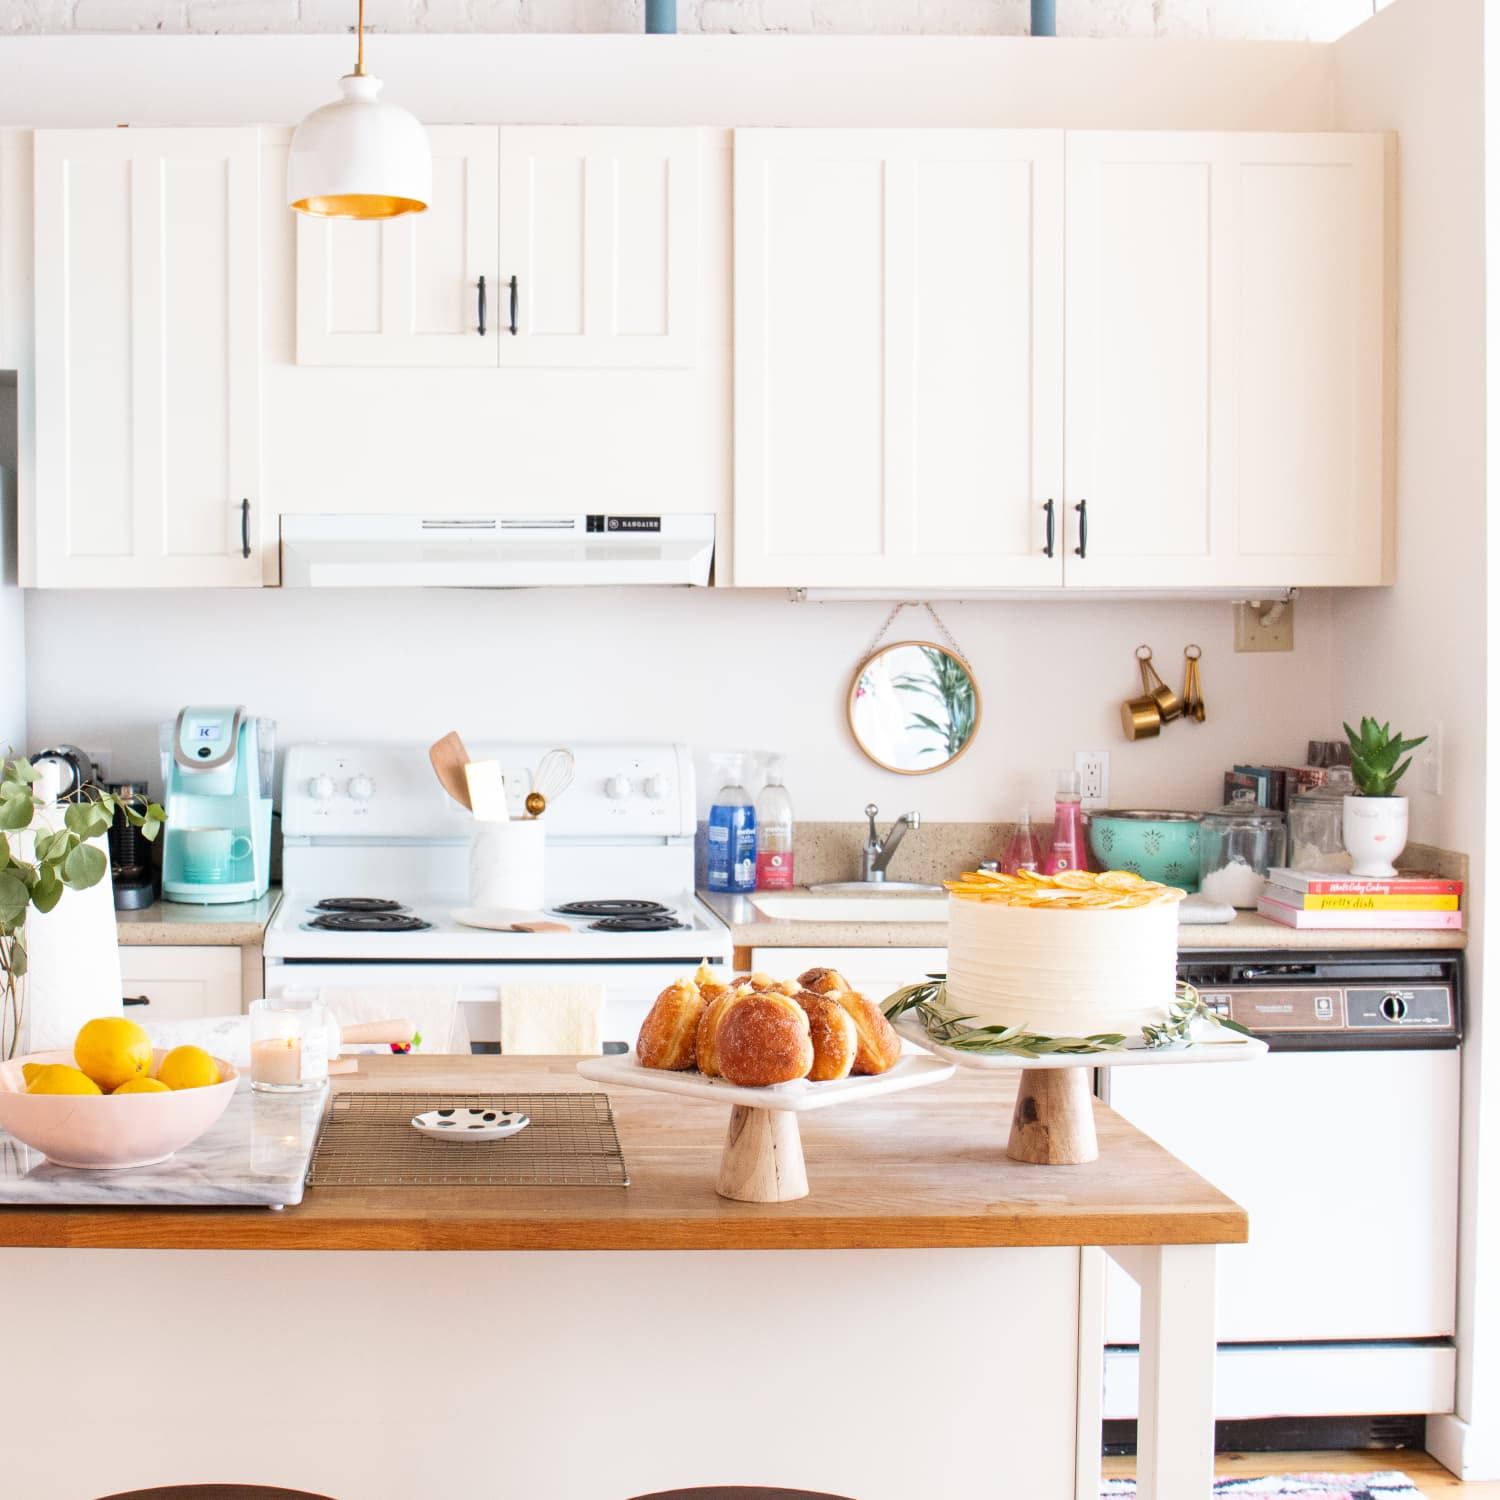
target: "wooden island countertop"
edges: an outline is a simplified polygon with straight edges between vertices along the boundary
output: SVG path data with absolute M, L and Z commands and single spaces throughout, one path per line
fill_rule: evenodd
M 964 1069 L 943 1084 L 801 1116 L 810 1195 L 793 1203 L 759 1204 L 728 1201 L 713 1190 L 729 1110 L 709 1104 L 628 1088 L 609 1093 L 631 1186 L 622 1188 L 411 1187 L 309 1188 L 302 1204 L 278 1212 L 262 1208 L 0 1208 L 0 1246 L 133 1249 L 468 1251 L 525 1250 L 702 1250 L 950 1248 L 1239 1243 L 1247 1239 L 1247 1213 L 1129 1123 L 1096 1101 L 1100 1158 L 1087 1166 L 1043 1167 L 1013 1163 L 1004 1155 L 1018 1074 Z M 334 1079 L 336 1090 L 416 1088 L 510 1092 L 602 1091 L 576 1074 L 574 1059 L 484 1056 L 362 1057 L 359 1073 Z

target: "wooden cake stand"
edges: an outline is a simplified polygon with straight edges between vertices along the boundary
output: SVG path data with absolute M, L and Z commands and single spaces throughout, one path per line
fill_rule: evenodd
M 804 1080 L 763 1088 L 742 1087 L 692 1071 L 674 1072 L 642 1067 L 633 1054 L 588 1058 L 576 1064 L 579 1074 L 592 1081 L 679 1095 L 732 1106 L 716 1187 L 719 1196 L 746 1202 L 785 1202 L 807 1196 L 809 1189 L 797 1117 L 801 1113 L 940 1082 L 953 1075 L 955 1063 L 926 1053 L 907 1053 L 886 1073 L 813 1083 Z
M 1005 1055 L 988 1056 L 947 1047 L 930 1039 L 919 1018 L 907 1012 L 892 1023 L 898 1034 L 957 1066 L 1022 1072 L 1007 1147 L 1007 1156 L 1019 1162 L 1042 1165 L 1078 1165 L 1096 1160 L 1099 1154 L 1092 1102 L 1092 1082 L 1089 1070 L 1101 1067 L 1144 1066 L 1179 1066 L 1244 1062 L 1262 1056 L 1269 1050 L 1266 1043 L 1220 1026 L 1208 1026 L 1192 1043 L 1153 1049 L 1142 1044 L 1119 1051 L 1033 1058 Z

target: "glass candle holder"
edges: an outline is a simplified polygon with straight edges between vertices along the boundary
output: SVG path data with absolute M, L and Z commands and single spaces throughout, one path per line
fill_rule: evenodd
M 260 999 L 250 1002 L 251 1036 L 251 1087 L 262 1092 L 299 1092 L 322 1087 L 328 1081 L 326 1027 L 322 1005 L 311 999 Z

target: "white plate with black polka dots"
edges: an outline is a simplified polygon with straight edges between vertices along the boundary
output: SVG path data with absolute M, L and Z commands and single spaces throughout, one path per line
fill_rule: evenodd
M 429 1136 L 470 1142 L 493 1141 L 518 1133 L 529 1125 L 529 1117 L 522 1113 L 490 1109 L 445 1108 L 428 1111 L 414 1116 L 410 1123 L 415 1130 Z

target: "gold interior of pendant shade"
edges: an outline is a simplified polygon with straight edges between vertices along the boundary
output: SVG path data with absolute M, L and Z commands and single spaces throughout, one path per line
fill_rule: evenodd
M 359 194 L 310 197 L 291 204 L 293 210 L 321 217 L 366 220 L 378 220 L 396 217 L 408 213 L 427 211 L 428 205 L 420 200 L 395 196 Z

